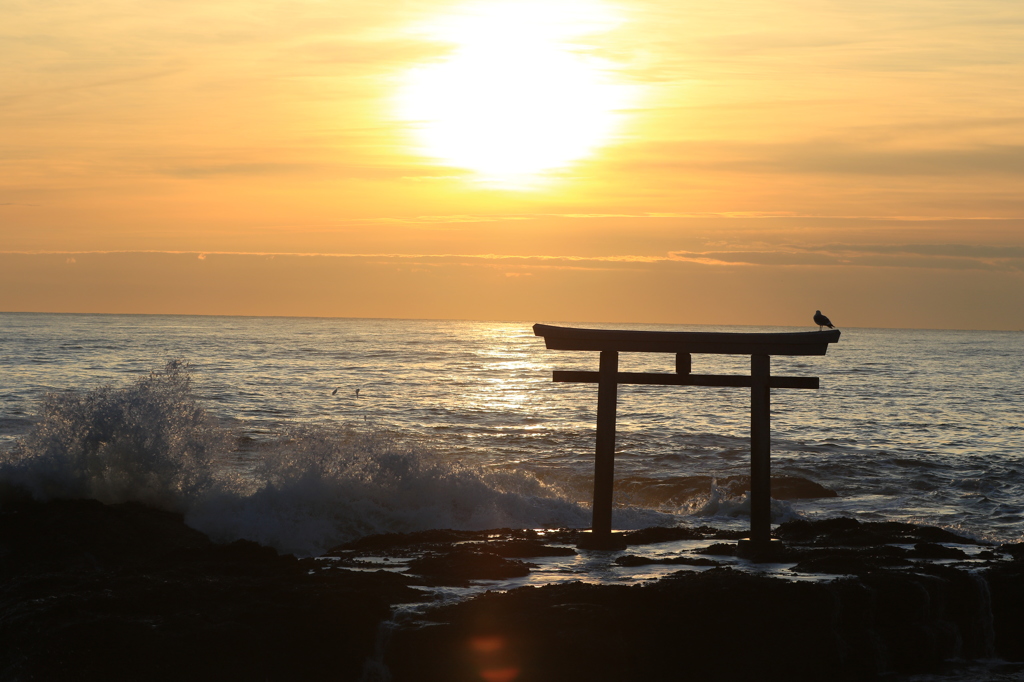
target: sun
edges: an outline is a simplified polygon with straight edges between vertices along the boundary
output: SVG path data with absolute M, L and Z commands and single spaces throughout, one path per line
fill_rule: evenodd
M 453 51 L 441 61 L 417 66 L 406 72 L 398 98 L 399 117 L 412 124 L 420 151 L 446 164 L 474 171 L 483 180 L 512 185 L 526 182 L 592 154 L 613 132 L 626 98 L 626 88 L 614 81 L 612 64 L 589 53 L 584 37 L 606 31 L 616 23 L 607 7 L 592 1 L 484 2 L 463 6 L 460 11 L 441 20 L 428 30 L 432 37 L 453 44 Z

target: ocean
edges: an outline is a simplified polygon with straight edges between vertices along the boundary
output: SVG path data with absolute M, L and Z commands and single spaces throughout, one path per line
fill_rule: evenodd
M 189 524 L 222 542 L 245 538 L 305 557 L 365 535 L 439 528 L 458 529 L 580 527 L 589 526 L 596 408 L 596 385 L 552 383 L 552 369 L 597 369 L 598 353 L 551 351 L 531 332 L 534 321 L 569 326 L 677 331 L 811 331 L 781 327 L 586 324 L 537 319 L 520 322 L 4 313 L 0 315 L 0 482 L 27 486 L 38 497 L 91 497 L 106 502 L 136 500 L 182 512 Z M 772 473 L 802 485 L 819 484 L 836 496 L 773 500 L 773 522 L 841 516 L 931 524 L 990 541 L 1024 541 L 1024 333 L 849 328 L 824 356 L 771 358 L 773 375 L 820 376 L 820 390 L 772 390 Z M 685 524 L 741 529 L 750 523 L 742 476 L 749 474 L 749 390 L 734 388 L 621 386 L 619 390 L 614 529 Z M 749 374 L 749 357 L 693 355 L 693 372 Z M 674 355 L 623 353 L 619 371 L 674 371 Z

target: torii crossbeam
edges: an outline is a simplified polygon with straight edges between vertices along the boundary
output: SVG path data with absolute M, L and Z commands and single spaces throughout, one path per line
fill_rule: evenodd
M 600 351 L 599 371 L 553 371 L 554 382 L 598 383 L 598 402 L 593 510 L 591 535 L 580 542 L 580 547 L 596 549 L 617 549 L 625 546 L 611 534 L 611 521 L 617 399 L 617 385 L 622 384 L 735 387 L 751 387 L 751 527 L 746 549 L 752 552 L 762 551 L 770 545 L 770 388 L 819 389 L 818 377 L 784 377 L 770 375 L 770 355 L 825 355 L 829 344 L 839 341 L 840 330 L 786 333 L 669 332 L 584 329 L 535 324 L 533 328 L 536 335 L 544 338 L 548 350 Z M 751 375 L 696 375 L 691 373 L 692 353 L 751 355 Z M 618 371 L 618 352 L 675 353 L 676 373 L 631 373 Z

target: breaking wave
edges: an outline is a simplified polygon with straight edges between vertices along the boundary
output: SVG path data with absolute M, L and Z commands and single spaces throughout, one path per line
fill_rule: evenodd
M 191 378 L 187 363 L 171 360 L 161 372 L 154 372 L 126 387 L 107 386 L 86 392 L 68 391 L 48 394 L 44 399 L 36 426 L 0 459 L 0 476 L 4 482 L 27 489 L 37 499 L 68 498 L 91 498 L 107 503 L 135 501 L 179 512 L 209 489 L 213 480 L 213 460 L 227 440 L 191 394 Z
M 259 447 L 245 457 L 232 450 L 234 440 L 228 431 L 217 426 L 191 393 L 189 365 L 173 360 L 163 369 L 126 386 L 54 393 L 46 396 L 36 426 L 7 453 L 0 454 L 0 481 L 29 491 L 35 499 L 92 498 L 108 504 L 135 501 L 184 514 L 187 523 L 221 542 L 250 539 L 293 554 L 316 555 L 333 546 L 368 534 L 441 528 L 480 529 L 506 527 L 589 526 L 590 512 L 526 473 L 472 467 L 447 460 L 432 448 L 389 432 L 337 427 L 304 427 Z
M 187 512 L 186 522 L 221 542 L 242 537 L 295 554 L 319 554 L 337 544 L 370 534 L 444 528 L 475 530 L 506 527 L 587 526 L 590 519 L 589 510 L 561 497 L 556 490 L 523 473 L 469 467 L 444 460 L 437 452 L 387 432 L 307 427 L 274 446 L 261 459 L 252 475 L 260 483 L 256 491 L 243 495 L 221 487 L 210 492 Z
M 687 511 L 695 517 L 736 518 L 742 517 L 750 518 L 751 499 L 749 493 L 745 492 L 738 496 L 732 495 L 727 489 L 714 484 L 706 495 L 697 496 L 689 502 Z M 770 502 L 770 514 L 771 522 L 777 524 L 802 518 L 789 502 L 772 498 Z

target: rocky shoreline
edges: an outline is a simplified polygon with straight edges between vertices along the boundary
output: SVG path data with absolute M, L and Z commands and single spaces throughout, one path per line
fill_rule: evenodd
M 0 507 L 0 680 L 145 680 L 218 679 L 301 680 L 321 676 L 344 680 L 536 682 L 575 679 L 610 681 L 698 679 L 866 680 L 942 670 L 953 661 L 997 659 L 1024 663 L 1024 545 L 983 546 L 940 529 L 906 524 L 866 524 L 847 519 L 783 524 L 776 531 L 792 574 L 837 577 L 794 581 L 759 575 L 730 564 L 736 533 L 709 528 L 649 529 L 625 534 L 631 547 L 614 560 L 620 566 L 666 565 L 682 568 L 658 580 L 632 585 L 599 585 L 571 582 L 488 592 L 458 602 L 438 602 L 429 588 L 530 575 L 540 557 L 572 556 L 576 531 L 437 531 L 366 538 L 335 549 L 321 559 L 296 559 L 246 541 L 220 546 L 184 524 L 180 516 L 135 504 L 106 505 L 85 500 L 38 502 L 6 492 Z M 699 553 L 666 557 L 649 551 L 661 542 L 706 540 Z M 414 617 L 394 621 L 395 605 L 421 604 Z

